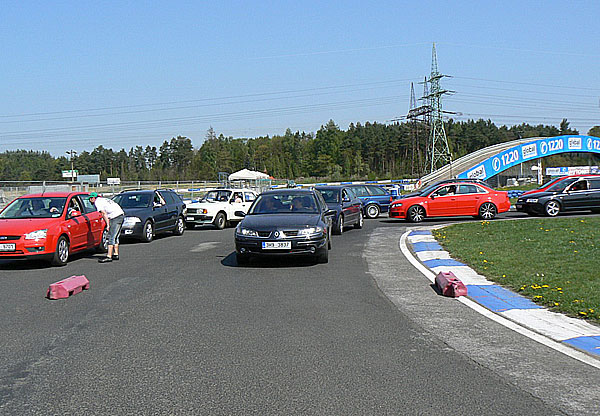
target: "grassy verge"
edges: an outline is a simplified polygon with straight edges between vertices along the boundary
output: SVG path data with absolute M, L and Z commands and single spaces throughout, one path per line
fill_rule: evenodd
M 542 218 L 534 219 L 507 221 L 484 221 L 473 223 L 457 224 L 434 231 L 434 236 L 452 257 L 467 264 L 480 274 L 501 285 L 512 289 L 540 304 L 558 312 L 600 323 L 600 218 Z

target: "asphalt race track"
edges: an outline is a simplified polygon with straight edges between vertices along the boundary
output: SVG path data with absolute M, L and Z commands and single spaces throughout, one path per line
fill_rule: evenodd
M 459 303 L 437 295 L 428 281 L 402 257 L 397 242 L 409 224 L 384 218 L 365 221 L 365 228 L 334 236 L 329 264 L 317 265 L 301 260 L 256 261 L 247 267 L 238 267 L 233 252 L 233 228 L 220 231 L 207 228 L 186 231 L 182 237 L 163 236 L 148 244 L 122 244 L 120 261 L 101 265 L 93 253 L 75 255 L 63 269 L 24 262 L 0 262 L 2 293 L 0 335 L 0 415 L 38 414 L 85 415 L 93 414 L 336 415 L 400 414 L 441 415 L 597 415 L 600 407 L 599 371 L 492 322 Z M 49 284 L 80 273 L 90 279 L 91 289 L 66 299 L 51 301 L 44 297 Z M 519 216 L 511 212 L 500 218 Z

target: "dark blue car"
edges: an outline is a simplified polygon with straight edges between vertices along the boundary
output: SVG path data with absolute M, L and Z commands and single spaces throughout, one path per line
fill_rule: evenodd
M 180 196 L 172 190 L 138 190 L 124 191 L 111 198 L 119 204 L 125 213 L 125 217 L 121 231 L 121 236 L 135 238 L 145 242 L 151 242 L 156 234 L 170 231 L 177 235 L 182 235 L 185 228 L 184 218 L 183 214 L 185 206 Z
M 380 186 L 367 184 L 361 185 L 348 185 L 362 202 L 364 216 L 371 219 L 376 218 L 382 213 L 388 212 L 390 206 L 393 200 L 393 196 L 387 191 Z
M 332 230 L 333 234 L 342 234 L 346 226 L 354 225 L 355 228 L 362 229 L 363 223 L 362 204 L 360 200 L 355 194 L 349 186 L 330 186 L 318 186 L 316 188 L 322 195 L 330 210 L 336 210 Z

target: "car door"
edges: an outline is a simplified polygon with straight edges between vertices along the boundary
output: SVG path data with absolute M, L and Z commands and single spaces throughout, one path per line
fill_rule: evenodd
M 591 202 L 591 194 L 589 190 L 589 186 L 588 181 L 584 179 L 580 179 L 575 182 L 566 189 L 562 196 L 562 205 L 565 210 L 571 210 L 584 209 L 588 208 Z
M 360 215 L 361 205 L 360 201 L 355 195 L 350 188 L 343 188 L 341 191 L 342 209 L 344 213 L 344 216 L 346 223 L 352 223 L 358 220 L 358 216 Z
M 93 238 L 92 228 L 92 224 L 88 216 L 84 214 L 82 203 L 78 195 L 72 195 L 67 202 L 67 209 L 65 215 L 65 221 L 69 236 L 71 250 L 77 250 L 88 246 L 88 239 L 89 237 Z
M 162 195 L 156 190 L 153 194 L 153 207 L 152 209 L 156 232 L 173 226 L 174 220 L 170 220 L 170 213 L 166 201 Z
M 101 241 L 102 237 L 102 233 L 106 225 L 104 220 L 101 214 L 97 210 L 94 204 L 89 201 L 87 195 L 85 195 L 80 197 L 83 204 L 84 215 L 89 221 L 91 225 L 91 228 L 87 237 L 87 243 L 89 247 L 98 245 Z
M 456 215 L 477 215 L 479 205 L 484 194 L 479 192 L 480 188 L 473 184 L 457 184 L 456 203 Z
M 600 178 L 592 179 L 588 180 L 590 186 L 589 193 L 589 208 L 596 210 L 600 209 Z
M 427 215 L 432 216 L 450 216 L 457 215 L 457 198 L 455 194 L 456 185 L 445 185 L 438 188 L 433 192 L 430 195 L 427 205 Z

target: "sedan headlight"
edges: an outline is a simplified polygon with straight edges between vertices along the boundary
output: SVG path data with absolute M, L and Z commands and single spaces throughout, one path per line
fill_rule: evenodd
M 126 228 L 132 228 L 134 227 L 136 223 L 140 223 L 141 221 L 141 219 L 137 217 L 131 216 L 127 217 L 125 217 L 123 222 L 122 226 Z
M 45 239 L 47 235 L 47 229 L 41 229 L 43 230 L 38 230 L 25 234 L 25 240 L 34 240 Z
M 323 228 L 321 227 L 310 227 L 306 228 L 299 230 L 299 235 L 308 236 L 306 235 L 318 234 L 323 232 Z
M 536 198 L 530 198 L 525 201 L 528 203 L 537 203 L 538 201 L 538 199 Z
M 237 234 L 239 235 L 253 237 L 258 237 L 258 232 L 254 230 L 246 228 L 240 227 L 239 226 L 236 230 Z

